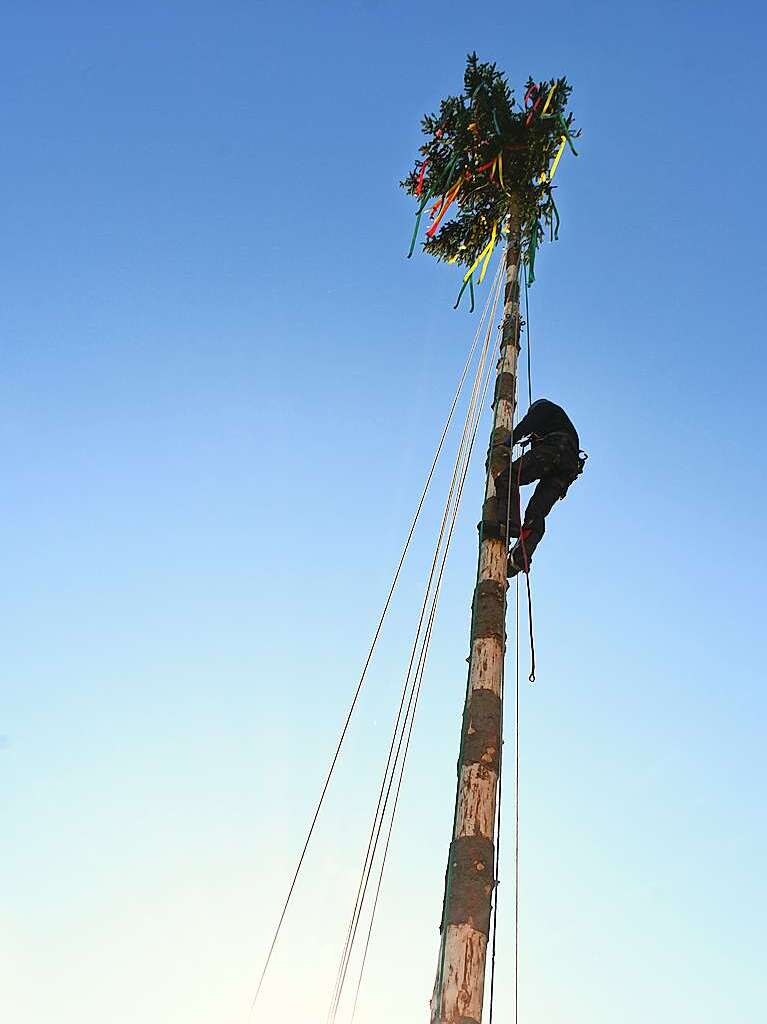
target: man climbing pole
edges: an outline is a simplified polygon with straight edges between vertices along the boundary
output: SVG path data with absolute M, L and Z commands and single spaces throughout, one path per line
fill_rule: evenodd
M 587 456 L 580 452 L 577 431 L 564 410 L 550 400 L 541 399 L 532 403 L 527 413 L 513 430 L 513 439 L 506 435 L 506 443 L 496 446 L 491 468 L 494 476 L 499 511 L 509 509 L 509 535 L 518 540 L 509 553 L 508 573 L 510 577 L 529 570 L 531 558 L 545 531 L 545 519 L 558 499 L 564 498 L 570 486 L 582 471 Z M 524 521 L 520 524 L 520 485 L 539 481 L 525 511 Z M 511 460 L 511 441 L 515 443 L 531 444 L 531 448 L 516 460 Z

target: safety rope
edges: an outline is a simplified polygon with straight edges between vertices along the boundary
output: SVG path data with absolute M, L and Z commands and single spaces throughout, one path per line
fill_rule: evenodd
M 467 426 L 465 426 L 461 447 L 454 468 L 450 491 L 442 521 L 417 628 L 388 754 L 355 901 L 337 974 L 336 984 L 328 1016 L 329 1023 L 335 1021 L 348 969 L 378 846 L 391 793 L 404 735 L 403 731 L 409 717 L 414 697 L 413 665 L 415 661 L 432 586 L 459 472 L 465 444 Z M 470 406 L 472 412 L 476 397 L 476 381 Z
M 435 615 L 443 571 L 452 535 L 489 379 L 490 370 L 484 375 L 489 347 L 490 327 L 488 329 L 479 362 L 459 449 L 425 593 L 385 768 L 357 892 L 338 969 L 335 987 L 328 1014 L 328 1024 L 335 1023 L 361 918 L 379 843 L 405 738 L 412 728 L 431 632 L 430 624 L 422 632 L 430 595 Z M 499 270 L 491 294 L 495 293 L 488 324 L 492 324 L 500 290 L 501 276 Z M 412 671 L 420 641 L 422 645 L 415 676 Z M 399 782 L 392 807 L 391 830 L 399 792 Z M 382 879 L 388 845 L 387 840 L 382 860 L 379 884 Z M 409 745 L 408 740 L 401 762 L 402 774 Z M 368 934 L 372 931 L 372 917 Z M 440 555 L 442 560 L 438 571 Z
M 442 573 L 446 559 L 453 528 L 456 518 L 471 449 L 473 445 L 473 436 L 468 448 L 465 443 L 469 434 L 476 435 L 476 427 L 481 413 L 482 401 L 479 397 L 478 388 L 475 386 L 470 405 L 470 411 L 467 420 L 467 427 L 456 464 L 460 471 L 460 482 L 458 492 L 451 490 L 446 507 L 446 513 L 450 510 L 452 500 L 452 511 L 451 524 L 447 540 L 442 555 L 442 562 L 436 584 L 433 593 L 432 612 L 422 646 L 418 669 L 411 688 L 407 711 L 402 724 L 392 772 L 377 829 L 361 881 L 361 891 L 358 891 L 358 900 L 347 937 L 347 943 L 339 972 L 334 1000 L 328 1020 L 333 1022 L 337 1012 L 356 933 L 361 918 L 362 906 L 366 893 L 378 841 L 385 816 L 386 806 L 390 794 L 396 768 L 396 760 L 399 754 L 406 728 L 412 729 L 417 699 L 420 692 L 420 681 L 422 677 L 431 634 L 431 624 L 435 613 Z M 435 556 L 439 555 L 439 549 L 444 533 L 444 527 L 448 517 L 444 514 L 441 532 Z M 416 634 L 409 672 L 412 667 L 412 658 L 414 657 L 422 624 L 422 619 Z M 434 578 L 431 574 L 425 600 L 427 601 Z M 486 362 L 487 346 L 485 346 L 480 371 Z M 382 874 L 386 861 L 382 861 L 381 870 L 378 881 L 382 881 Z M 475 385 L 481 380 L 481 371 L 476 378 Z M 372 931 L 373 918 L 371 918 L 369 935 Z M 400 771 L 404 774 L 404 757 Z M 432 569 L 436 568 L 436 556 Z M 389 826 L 393 828 L 393 816 Z M 397 731 L 397 723 L 395 723 L 395 738 Z M 358 986 L 362 983 L 360 975 Z M 410 680 L 406 678 L 406 686 Z M 424 604 L 422 614 L 426 609 Z M 485 385 L 483 393 L 487 390 Z M 408 728 L 408 718 L 410 723 Z
M 464 463 L 457 497 L 432 604 L 425 642 L 423 646 L 419 666 L 418 681 L 413 712 L 411 716 L 404 756 L 398 782 L 393 811 L 389 826 L 384 854 L 379 874 L 371 918 L 363 954 L 350 1024 L 354 1021 L 369 946 L 384 873 L 386 858 L 392 833 L 396 810 L 415 718 L 415 710 L 420 692 L 442 580 L 445 564 L 470 461 L 484 399 L 488 389 L 492 367 L 487 371 L 478 408 L 478 412 L 472 433 L 471 442 Z
M 370 877 L 396 768 L 396 762 L 402 743 L 402 736 L 399 732 L 401 717 L 411 680 L 411 674 L 439 553 L 446 525 L 450 502 L 454 493 L 461 460 L 465 449 L 468 425 L 477 401 L 478 375 L 475 380 L 461 444 L 454 468 L 450 491 L 447 502 L 419 620 L 410 660 L 384 772 L 360 881 L 338 971 L 333 1000 L 328 1020 L 334 1019 L 343 986 Z M 409 712 L 414 693 L 411 689 L 405 721 Z
M 524 578 L 526 583 L 527 593 L 527 623 L 530 635 L 530 673 L 527 679 L 534 684 L 536 680 L 536 639 L 535 632 L 532 628 L 532 596 L 530 589 L 529 564 L 525 570 Z M 527 341 L 526 347 L 527 355 L 527 399 L 531 407 L 532 401 L 532 356 L 530 346 L 530 314 L 529 301 L 527 297 L 527 275 L 525 272 L 524 277 L 524 331 Z M 522 550 L 524 550 L 524 541 L 522 541 Z M 522 520 L 520 515 L 519 521 L 521 525 Z
M 525 571 L 528 611 L 528 620 L 530 644 L 531 670 L 528 678 L 531 683 L 535 683 L 535 648 L 531 586 L 525 546 L 523 537 L 522 546 L 526 564 Z M 532 371 L 528 285 L 527 275 L 525 274 L 525 309 L 527 380 L 529 405 L 532 405 Z M 520 512 L 520 524 L 522 523 Z
M 377 881 L 372 911 L 363 951 L 350 1022 L 353 1024 L 355 1018 L 377 910 L 393 829 L 415 718 L 415 711 L 410 718 L 404 756 L 401 765 L 395 794 L 392 814 L 390 818 L 383 855 Z M 432 629 L 436 611 L 438 591 L 432 603 L 426 637 L 419 660 L 418 673 L 418 682 L 416 694 L 416 704 L 419 697 L 428 650 L 430 645 Z
M 519 617 L 519 580 L 517 576 L 516 583 L 516 633 L 515 656 L 515 842 L 514 865 L 514 899 L 515 903 L 514 928 L 514 1022 L 518 1024 L 519 962 L 519 936 L 520 876 L 519 867 L 520 835 L 520 670 Z
M 276 924 L 251 1005 L 251 1014 L 255 1010 L 290 903 L 313 835 L 356 707 L 385 621 L 437 466 L 480 339 L 484 321 L 491 304 L 492 291 L 488 294 L 482 317 L 477 325 L 469 352 L 464 364 L 442 431 L 441 435 L 414 514 L 381 612 L 357 683 L 338 738 L 305 839 Z
M 518 509 L 518 520 L 520 524 L 520 539 L 526 583 L 531 663 L 531 670 L 528 678 L 531 683 L 535 682 L 536 674 L 535 647 L 533 617 L 533 609 L 528 557 L 525 542 L 526 538 L 521 515 L 521 464 L 520 462 L 517 489 L 517 493 L 520 503 Z M 524 273 L 525 289 L 525 319 L 526 341 L 527 383 L 529 405 L 532 405 L 532 378 L 529 301 L 528 292 L 528 275 Z
M 520 541 L 523 559 L 527 598 L 531 664 L 531 670 L 528 678 L 530 683 L 534 683 L 536 676 L 536 666 L 532 599 L 529 568 L 530 568 L 526 545 L 526 530 L 522 521 L 521 504 L 521 481 L 522 461 L 520 456 L 516 491 L 518 500 L 518 520 L 520 524 Z
M 380 840 L 388 821 L 354 998 L 351 1023 L 355 1018 L 386 866 L 441 589 L 442 579 L 493 367 L 487 363 L 491 337 L 506 261 L 501 259 L 454 396 L 381 613 L 343 724 L 260 976 L 251 1010 L 255 1008 L 324 802 L 418 522 L 459 401 L 473 361 L 485 320 L 488 328 L 480 352 L 463 429 L 424 596 L 372 824 L 361 875 L 341 957 L 327 1023 L 335 1024 L 372 876 Z M 515 910 L 514 1020 L 518 1022 L 520 874 L 519 870 L 520 724 L 520 702 L 519 577 L 515 582 L 515 834 L 514 866 Z M 502 827 L 503 779 L 503 702 L 505 687 L 505 662 L 500 679 L 501 722 L 496 820 L 497 847 L 494 893 L 489 1013 L 489 1024 L 493 1023 L 498 915 L 498 893 Z M 532 598 L 521 508 L 521 461 L 517 482 L 517 512 L 526 581 L 531 662 L 530 683 L 535 681 L 535 652 Z M 532 379 L 528 282 L 525 273 L 525 313 L 528 399 L 532 405 Z M 440 996 L 444 954 L 444 917 L 438 977 Z M 511 518 L 511 490 L 509 486 L 506 516 L 506 534 L 508 538 Z M 515 337 L 519 339 L 520 311 L 517 300 Z M 512 415 L 512 432 L 516 409 L 516 395 Z M 446 888 L 450 891 L 450 863 Z

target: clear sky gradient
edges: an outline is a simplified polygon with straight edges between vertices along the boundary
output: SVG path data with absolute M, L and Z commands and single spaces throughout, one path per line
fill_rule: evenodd
M 555 509 L 533 573 L 540 681 L 523 687 L 521 1024 L 761 1024 L 765 1003 L 765 570 L 764 343 L 765 251 L 764 10 L 758 3 L 525 4 L 347 3 L 32 3 L 5 6 L 0 47 L 1 394 L 3 507 L 0 981 L 2 1019 L 19 1024 L 244 1024 L 275 918 L 476 320 L 452 309 L 459 274 L 424 257 L 405 260 L 414 204 L 397 189 L 420 145 L 419 117 L 460 86 L 466 52 L 499 62 L 519 89 L 528 77 L 569 76 L 582 137 L 578 160 L 567 153 L 558 171 L 561 241 L 541 250 L 532 301 L 534 393 L 565 403 L 592 458 L 566 502 Z M 433 977 L 464 681 L 486 419 L 449 566 L 357 1024 L 425 1021 Z M 310 859 L 264 992 L 262 1021 L 323 1022 L 445 479 L 441 474 Z M 513 1019 L 512 830 L 504 826 L 496 1020 Z

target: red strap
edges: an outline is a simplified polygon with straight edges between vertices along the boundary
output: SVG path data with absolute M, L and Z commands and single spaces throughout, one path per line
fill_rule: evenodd
M 454 200 L 457 193 L 457 189 L 444 204 L 441 209 L 436 219 L 429 229 L 426 233 L 428 238 L 433 238 L 445 213 Z
M 422 191 L 423 186 L 426 167 L 429 161 L 428 158 L 422 162 L 420 170 L 417 186 L 415 193 L 416 195 L 420 195 Z
M 543 88 L 542 90 L 543 82 L 541 84 L 535 87 L 535 100 L 528 113 L 525 124 L 528 128 L 543 99 Z

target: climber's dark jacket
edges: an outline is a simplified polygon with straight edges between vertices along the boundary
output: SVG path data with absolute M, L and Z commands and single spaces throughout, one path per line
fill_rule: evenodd
M 513 438 L 515 442 L 532 435 L 535 442 L 549 434 L 556 433 L 566 433 L 572 438 L 577 452 L 579 448 L 579 438 L 574 426 L 565 412 L 561 407 L 546 399 L 540 399 L 532 403 L 528 411 L 513 430 Z

